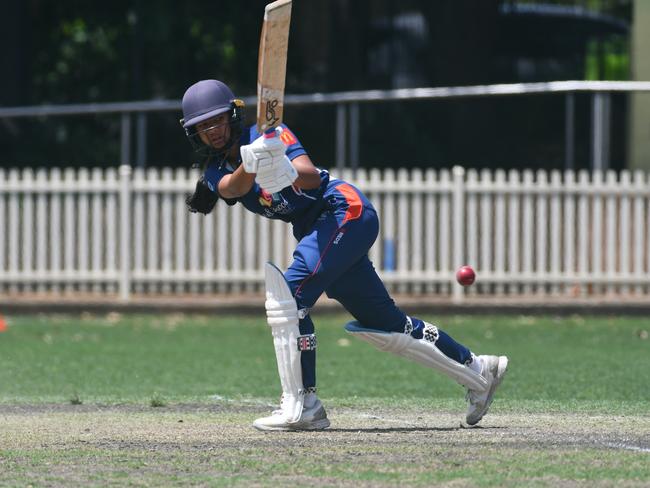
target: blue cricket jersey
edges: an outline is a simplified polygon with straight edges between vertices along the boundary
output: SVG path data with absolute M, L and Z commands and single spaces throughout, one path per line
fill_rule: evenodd
M 271 219 L 277 219 L 292 223 L 294 227 L 294 234 L 297 238 L 301 237 L 323 210 L 324 204 L 323 196 L 330 180 L 328 171 L 320 170 L 321 185 L 317 188 L 309 190 L 300 189 L 294 186 L 290 186 L 274 194 L 270 194 L 255 182 L 248 193 L 235 199 L 226 199 L 221 197 L 229 206 L 239 202 L 248 210 Z M 212 160 L 205 169 L 204 178 L 213 191 L 217 192 L 219 182 L 226 174 L 230 174 L 236 169 L 228 163 L 222 164 L 216 160 Z M 286 152 L 287 157 L 291 160 L 307 152 L 292 131 L 285 124 L 281 124 L 283 131 L 280 138 L 287 147 Z M 249 144 L 261 136 L 254 125 L 244 130 L 240 140 L 240 146 Z

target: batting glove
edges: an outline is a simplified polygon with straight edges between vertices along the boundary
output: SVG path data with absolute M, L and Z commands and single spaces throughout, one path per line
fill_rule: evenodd
M 218 194 L 210 186 L 206 181 L 202 175 L 196 185 L 194 193 L 186 198 L 186 203 L 190 212 L 195 213 L 209 214 L 213 209 L 218 199 Z
M 274 158 L 269 166 L 259 167 L 255 180 L 258 185 L 270 193 L 276 193 L 289 186 L 298 178 L 298 172 L 286 155 L 284 155 L 280 158 Z
M 262 136 L 256 139 L 253 143 L 239 147 L 244 171 L 248 173 L 258 173 L 259 170 L 267 167 L 271 167 L 280 159 L 285 155 L 286 147 L 277 135 L 274 137 L 266 137 Z

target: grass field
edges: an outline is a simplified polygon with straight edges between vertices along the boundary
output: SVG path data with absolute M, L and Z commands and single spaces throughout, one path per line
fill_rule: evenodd
M 249 426 L 256 417 L 267 414 L 278 399 L 279 386 L 269 329 L 261 318 L 190 316 L 10 316 L 8 330 L 0 335 L 0 486 L 128 485 L 271 486 L 285 485 L 352 486 L 650 486 L 650 320 L 620 317 L 446 317 L 435 323 L 476 352 L 508 354 L 511 367 L 489 415 L 474 429 L 460 429 L 465 407 L 462 388 L 434 372 L 379 351 L 344 333 L 345 316 L 317 316 L 319 394 L 328 409 L 333 428 L 319 433 L 259 433 Z

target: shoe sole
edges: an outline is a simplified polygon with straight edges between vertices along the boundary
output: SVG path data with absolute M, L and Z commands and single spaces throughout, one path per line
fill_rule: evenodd
M 329 427 L 330 423 L 329 419 L 325 418 L 317 421 L 312 422 L 304 426 L 296 427 L 290 430 L 323 430 Z
M 497 372 L 495 376 L 495 380 L 491 386 L 489 394 L 489 399 L 486 404 L 480 416 L 475 421 L 470 422 L 466 420 L 467 425 L 473 426 L 477 424 L 485 415 L 489 409 L 494 398 L 494 393 L 497 388 L 501 383 L 507 371 L 508 363 L 508 358 L 505 356 L 500 356 L 497 367 Z
M 299 422 L 295 424 L 293 424 L 282 426 L 268 426 L 266 425 L 253 423 L 253 427 L 261 431 L 291 431 L 314 430 L 323 430 L 329 427 L 330 423 L 329 419 L 325 418 L 305 424 Z

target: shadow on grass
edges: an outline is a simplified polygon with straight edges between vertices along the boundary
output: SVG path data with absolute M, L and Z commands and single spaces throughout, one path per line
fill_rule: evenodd
M 460 427 L 398 427 L 376 428 L 328 428 L 322 432 L 359 433 L 397 433 L 401 432 L 405 433 L 412 432 L 451 432 L 472 429 L 479 429 L 487 431 L 492 431 L 508 429 L 508 427 L 500 426 L 492 426 L 486 427 L 480 426 L 464 427 L 458 426 Z M 313 433 L 316 431 L 302 430 L 294 432 L 309 432 Z

